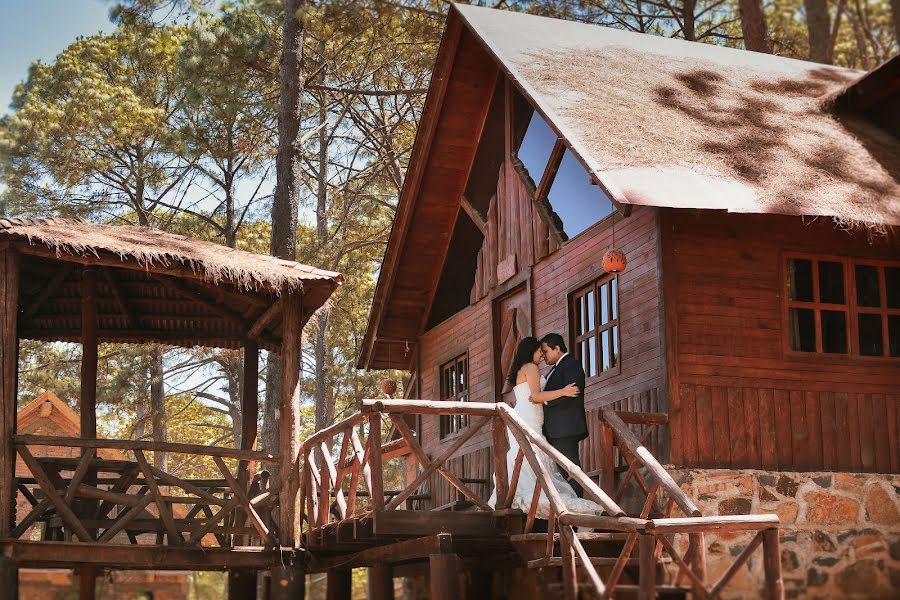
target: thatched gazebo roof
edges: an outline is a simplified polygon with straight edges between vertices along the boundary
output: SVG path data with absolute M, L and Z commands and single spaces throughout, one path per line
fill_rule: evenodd
M 248 339 L 254 339 L 262 349 L 278 350 L 280 346 L 280 304 L 286 296 L 302 303 L 303 322 L 330 297 L 344 276 L 287 260 L 255 254 L 144 227 L 93 224 L 79 219 L 0 219 L 0 244 L 15 248 L 21 256 L 18 337 L 26 339 L 72 341 L 80 340 L 82 280 L 80 265 L 96 266 L 99 270 L 97 291 L 99 340 L 109 342 L 159 342 L 175 345 L 238 348 Z

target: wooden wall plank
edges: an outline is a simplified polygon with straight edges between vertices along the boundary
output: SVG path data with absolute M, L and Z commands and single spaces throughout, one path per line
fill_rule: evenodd
M 731 467 L 743 467 L 748 464 L 747 431 L 744 422 L 744 416 L 742 390 L 740 388 L 730 387 L 726 390 L 729 413 L 730 450 L 731 462 Z
M 775 426 L 775 414 L 773 390 L 769 388 L 762 388 L 758 390 L 759 413 L 759 428 L 761 463 L 764 468 L 771 469 L 776 469 L 778 464 L 777 447 L 777 442 Z
M 888 425 L 888 413 L 884 394 L 871 394 L 871 399 L 870 403 L 872 409 L 874 434 L 873 438 L 874 444 L 874 456 L 875 460 L 874 465 L 875 470 L 880 473 L 886 473 L 890 471 L 890 447 Z
M 790 398 L 788 390 L 776 389 L 773 392 L 775 416 L 775 424 L 777 459 L 779 469 L 789 469 L 794 464 L 793 457 L 793 448 L 791 426 Z
M 886 401 L 888 432 L 888 437 L 890 448 L 890 469 L 892 473 L 900 473 L 900 410 L 898 410 L 898 403 L 900 403 L 900 396 L 894 395 L 886 395 Z
M 744 387 L 742 391 L 744 408 L 744 421 L 747 434 L 747 466 L 753 466 L 761 464 L 761 457 L 759 433 L 759 415 L 758 390 L 753 387 Z
M 862 471 L 861 448 L 860 433 L 861 435 L 858 401 L 858 395 L 855 393 L 846 394 L 848 401 L 847 407 L 848 421 L 848 426 L 847 431 L 849 436 L 850 450 L 850 471 Z
M 793 453 L 793 461 L 796 466 L 801 469 L 806 469 L 810 467 L 811 462 L 805 398 L 803 393 L 795 390 L 790 392 L 791 422 Z
M 863 472 L 875 472 L 875 453 L 873 412 L 870 394 L 858 393 L 856 396 L 856 402 L 859 420 L 860 458 Z
M 698 448 L 696 407 L 695 394 L 695 387 L 692 385 L 682 385 L 680 388 L 681 416 L 682 426 L 681 430 L 683 459 L 686 464 L 697 464 L 698 458 Z
M 821 431 L 823 451 L 822 456 L 822 467 L 826 470 L 838 470 L 837 454 L 838 444 L 838 437 L 844 434 L 836 429 L 835 406 L 834 394 L 830 392 L 823 392 L 819 394 L 819 402 L 821 418 Z
M 848 396 L 846 393 L 838 392 L 834 394 L 834 408 L 835 428 L 838 434 L 835 440 L 836 449 L 837 469 L 843 471 L 849 471 L 853 467 L 851 448 L 852 435 L 848 413 Z
M 729 438 L 729 434 L 730 428 L 729 424 L 730 418 L 726 391 L 724 387 L 720 386 L 712 386 L 711 391 L 711 399 L 713 419 L 714 455 L 717 465 L 731 465 L 731 448 Z
M 804 395 L 804 401 L 806 412 L 806 420 L 808 431 L 809 455 L 810 461 L 808 467 L 812 469 L 821 469 L 823 463 L 822 459 L 823 455 L 822 443 L 821 420 L 818 393 L 813 391 L 806 391 Z
M 716 466 L 715 443 L 713 413 L 710 386 L 698 385 L 695 390 L 697 433 L 698 465 L 708 467 Z

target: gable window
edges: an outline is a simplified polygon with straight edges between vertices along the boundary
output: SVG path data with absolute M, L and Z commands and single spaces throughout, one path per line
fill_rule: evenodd
M 789 256 L 785 262 L 788 339 L 788 349 L 793 352 L 870 357 L 900 357 L 900 266 L 836 258 Z
M 616 275 L 607 275 L 587 285 L 571 294 L 569 304 L 569 321 L 571 325 L 570 347 L 580 361 L 588 379 L 606 377 L 620 372 L 621 364 L 620 353 L 618 295 L 618 280 Z
M 464 402 L 468 400 L 468 354 L 466 353 L 454 358 L 440 366 L 440 400 Z M 469 423 L 467 415 L 440 415 L 440 437 L 443 438 L 456 433 L 467 427 Z
M 575 155 L 557 135 L 542 116 L 522 96 L 516 94 L 512 133 L 517 168 L 519 172 L 534 191 L 534 200 L 539 206 L 539 212 L 557 234 L 561 243 L 569 240 L 615 211 L 614 204 L 584 168 Z

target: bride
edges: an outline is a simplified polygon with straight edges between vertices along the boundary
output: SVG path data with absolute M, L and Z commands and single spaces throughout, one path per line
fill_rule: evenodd
M 526 337 L 519 342 L 507 379 L 513 390 L 515 398 L 514 412 L 536 433 L 543 436 L 543 403 L 563 397 L 576 397 L 580 391 L 574 383 L 559 390 L 543 391 L 546 380 L 541 374 L 538 366 L 542 359 L 540 341 L 534 337 Z M 561 473 L 558 466 L 545 452 L 536 447 L 536 456 L 544 465 L 567 510 L 584 513 L 600 513 L 602 508 L 593 501 L 579 498 Z M 526 458 L 523 462 L 511 507 L 528 513 L 537 483 L 537 478 Z M 519 446 L 516 439 L 507 433 L 509 447 L 507 458 L 507 471 L 511 478 Z M 536 513 L 538 518 L 548 518 L 550 513 L 549 500 L 542 489 Z M 488 503 L 492 508 L 497 506 L 495 478 L 494 491 Z

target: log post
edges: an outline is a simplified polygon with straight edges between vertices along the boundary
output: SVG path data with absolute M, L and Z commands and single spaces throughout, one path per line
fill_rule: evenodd
M 85 565 L 77 569 L 79 580 L 79 600 L 95 600 L 96 596 L 96 584 L 97 568 L 92 565 Z
M 766 598 L 769 600 L 783 600 L 784 596 L 784 585 L 782 581 L 779 535 L 779 530 L 775 528 L 771 528 L 763 531 L 763 544 L 764 566 L 766 585 Z
M 298 291 L 287 293 L 284 298 L 282 316 L 282 400 L 279 423 L 280 457 L 280 476 L 283 482 L 280 498 L 279 539 L 282 545 L 296 546 L 295 531 L 295 505 L 299 482 L 295 469 L 300 449 L 300 377 L 301 362 L 300 349 L 302 329 L 302 294 Z
M 17 329 L 20 262 L 18 253 L 11 249 L 0 249 L 0 538 L 8 538 L 14 526 L 16 489 L 14 484 L 15 474 L 15 449 L 13 441 L 16 429 L 18 350 L 18 338 Z
M 80 395 L 80 437 L 90 439 L 97 439 L 96 403 L 98 360 L 98 301 L 97 286 L 99 270 L 96 265 L 85 265 L 82 272 L 81 301 L 81 339 L 82 349 Z M 90 500 L 81 500 L 76 513 L 80 518 L 95 514 L 98 502 Z M 95 485 L 97 472 L 89 469 L 83 480 L 86 485 Z M 82 456 L 90 450 L 82 449 Z M 94 531 L 88 530 L 93 537 Z
M 276 566 L 271 569 L 269 595 L 270 600 L 303 600 L 305 597 L 305 569 L 303 563 L 297 562 L 297 563 Z
M 615 497 L 615 466 L 614 435 L 612 429 L 601 416 L 600 438 L 601 458 L 601 489 L 612 497 Z
M 689 549 L 692 550 L 691 557 L 691 568 L 701 581 L 705 583 L 707 575 L 706 560 L 706 554 L 705 535 L 703 532 L 689 534 Z
M 230 570 L 228 573 L 228 600 L 251 600 L 257 598 L 257 582 L 256 571 L 252 570 Z
M 394 596 L 394 588 L 392 574 L 392 568 L 389 564 L 381 563 L 369 568 L 368 573 L 368 600 L 393 600 Z
M 381 439 L 381 412 L 372 412 L 369 417 L 369 433 L 368 438 L 369 454 L 368 458 L 371 474 L 371 478 L 370 501 L 372 510 L 379 511 L 384 509 L 383 477 L 382 462 Z
M 452 553 L 429 554 L 429 572 L 430 600 L 456 600 L 460 599 L 459 580 L 459 572 L 461 568 L 461 562 L 458 556 Z
M 243 346 L 244 350 L 241 395 L 241 434 L 240 449 L 245 450 L 256 450 L 258 431 L 258 415 L 259 411 L 258 394 L 259 352 L 257 342 L 247 339 Z M 241 489 L 249 490 L 249 483 L 255 468 L 249 461 L 239 460 L 237 470 L 237 480 Z M 244 526 L 248 516 L 244 510 L 238 510 L 235 514 L 235 524 L 239 527 Z M 243 545 L 247 542 L 247 537 L 242 535 L 236 535 L 235 543 Z
M 639 534 L 639 587 L 638 596 L 639 600 L 651 600 L 655 598 L 656 574 L 655 545 L 655 536 L 646 534 Z
M 326 600 L 351 600 L 352 596 L 352 569 L 344 569 L 332 568 L 327 571 L 327 582 Z
M 14 561 L 1 555 L 0 558 L 0 589 L 9 596 L 3 596 L 14 600 L 18 598 L 18 569 Z
M 508 469 L 507 465 L 508 441 L 505 425 L 501 417 L 497 416 L 492 419 L 492 448 L 495 478 L 495 491 L 496 505 L 499 506 L 507 496 L 509 488 Z

